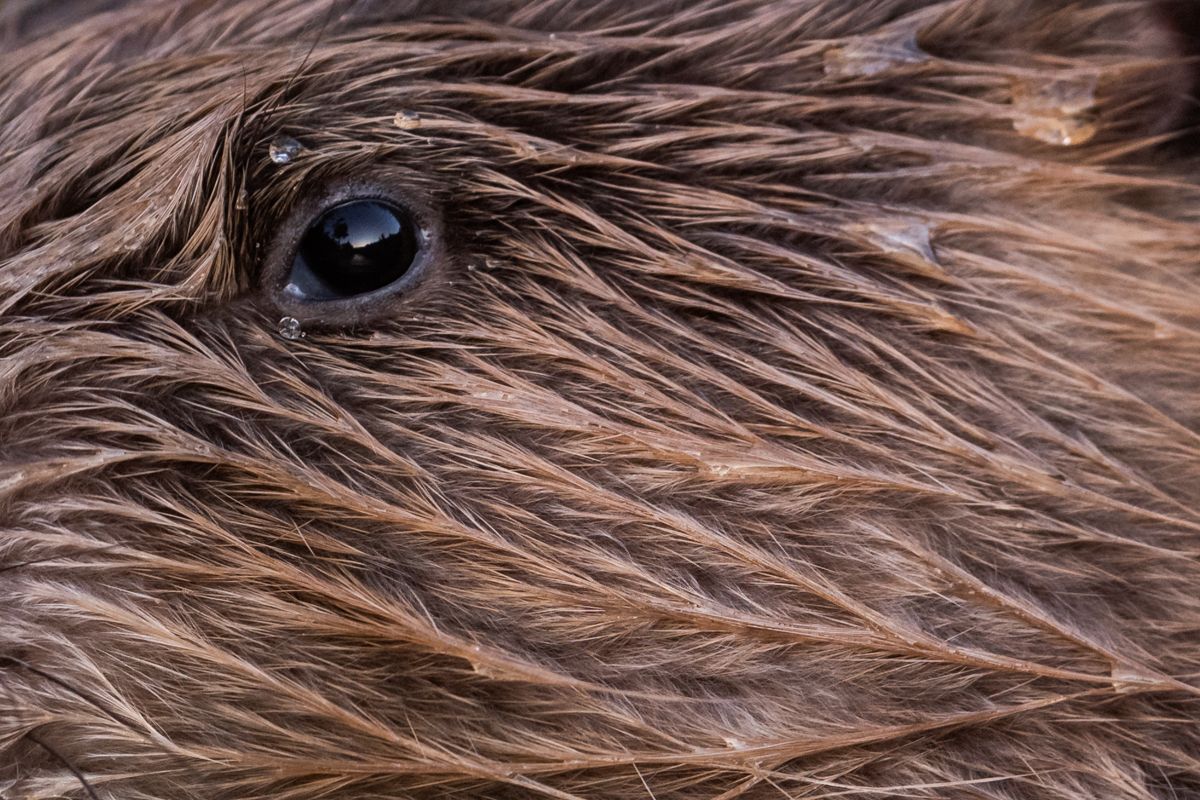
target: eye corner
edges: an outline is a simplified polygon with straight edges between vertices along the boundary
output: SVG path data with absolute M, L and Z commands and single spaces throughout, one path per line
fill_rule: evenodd
M 294 318 L 307 329 L 363 327 L 397 313 L 402 306 L 419 301 L 445 262 L 445 245 L 440 209 L 415 187 L 399 188 L 396 183 L 366 179 L 347 179 L 300 191 L 297 199 L 276 226 L 259 269 L 259 292 L 265 305 L 278 316 Z

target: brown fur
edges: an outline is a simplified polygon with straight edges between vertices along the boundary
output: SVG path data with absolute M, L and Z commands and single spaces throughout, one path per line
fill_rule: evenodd
M 0 75 L 0 788 L 3 798 L 758 798 L 1200 798 L 1200 171 L 1186 144 L 1181 52 L 1143 2 L 762 0 L 326 3 L 194 1 L 129 3 L 88 18 L 85 5 L 9 8 Z M 283 342 L 254 284 L 264 251 L 291 205 L 331 175 L 364 174 L 402 183 L 441 206 L 450 259 L 436 286 L 382 323 Z M 1097 108 L 1049 109 L 1097 126 L 1091 140 L 1059 147 L 1033 139 L 1022 98 L 1048 78 L 1097 77 Z M 293 165 L 271 164 L 266 143 L 285 132 L 306 146 Z M 398 130 L 392 115 L 407 108 L 423 115 L 419 130 Z

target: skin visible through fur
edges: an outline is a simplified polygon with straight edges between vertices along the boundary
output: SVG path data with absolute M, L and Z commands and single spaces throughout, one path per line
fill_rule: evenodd
M 57 7 L 52 18 L 10 9 L 0 75 L 0 796 L 7 798 L 654 798 L 661 800 L 854 797 L 1168 800 L 1200 797 L 1200 172 L 1186 140 L 1189 65 L 1162 19 L 1141 2 L 822 0 L 263 3 L 194 1 Z M 309 325 L 302 340 L 284 340 L 258 278 L 288 212 L 322 186 L 349 175 L 388 183 L 440 214 L 446 257 L 421 291 L 364 326 Z M 268 143 L 285 134 L 304 147 L 290 164 L 272 163 Z

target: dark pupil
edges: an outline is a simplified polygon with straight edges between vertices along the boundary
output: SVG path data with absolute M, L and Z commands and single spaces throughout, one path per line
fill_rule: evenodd
M 307 229 L 299 246 L 289 281 L 307 298 L 330 299 L 363 294 L 386 286 L 404 275 L 412 265 L 418 249 L 417 235 L 411 217 L 401 209 L 382 201 L 360 200 L 344 203 L 329 209 Z

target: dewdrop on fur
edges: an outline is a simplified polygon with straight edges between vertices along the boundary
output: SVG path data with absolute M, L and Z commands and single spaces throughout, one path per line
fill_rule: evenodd
M 414 130 L 420 128 L 422 121 L 420 114 L 418 112 L 410 110 L 403 110 L 396 113 L 393 119 L 394 125 L 401 130 Z
M 279 136 L 272 140 L 269 146 L 269 155 L 272 162 L 281 165 L 289 164 L 296 159 L 300 152 L 301 146 L 299 142 L 293 138 L 286 136 Z
M 938 265 L 938 260 L 933 248 L 929 226 L 919 220 L 909 219 L 881 219 L 861 226 L 861 230 L 875 245 L 888 252 L 895 253 L 905 253 L 915 255 L 931 265 Z
M 899 66 L 919 64 L 929 61 L 932 57 L 920 47 L 918 38 L 923 29 L 942 14 L 938 5 L 902 18 L 870 35 L 849 37 L 843 40 L 840 45 L 826 50 L 823 56 L 824 74 L 831 78 L 857 78 L 874 76 Z
M 299 340 L 305 337 L 305 333 L 302 328 L 302 323 L 296 318 L 289 316 L 285 316 L 279 320 L 277 331 L 283 339 L 291 341 Z
M 826 51 L 823 58 L 825 76 L 837 78 L 870 77 L 902 65 L 918 64 L 926 61 L 930 58 L 917 44 L 915 33 L 909 33 L 898 39 L 881 39 L 874 37 L 863 37 L 849 40 L 846 44 Z
M 1014 109 L 1013 128 L 1022 135 L 1052 145 L 1071 146 L 1085 143 L 1093 138 L 1097 131 L 1094 115 L 1098 77 L 1094 74 L 1064 78 L 1050 78 L 1014 79 L 1011 88 L 1012 104 Z

